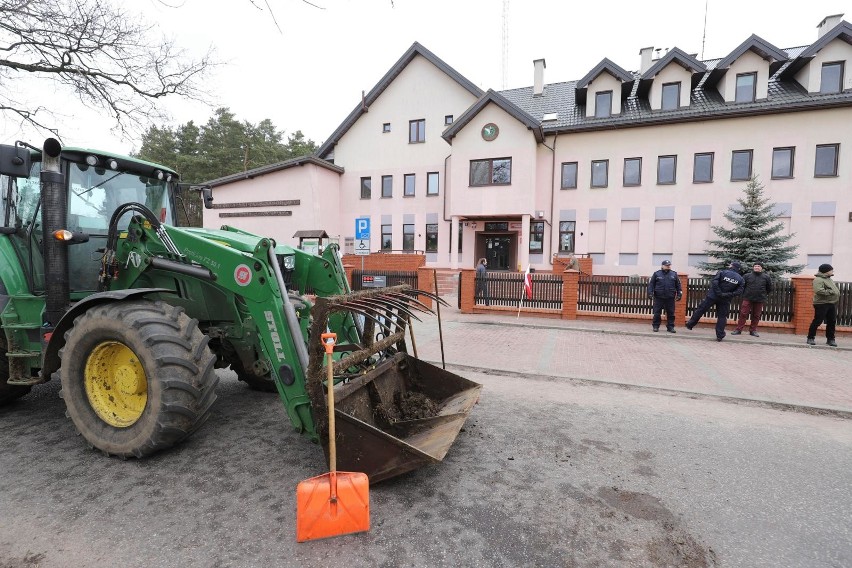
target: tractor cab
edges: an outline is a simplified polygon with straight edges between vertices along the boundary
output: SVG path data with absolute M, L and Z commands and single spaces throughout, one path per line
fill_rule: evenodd
M 19 146 L 4 146 L 5 163 L 0 165 L 0 216 L 0 230 L 9 235 L 32 293 L 39 294 L 45 290 L 44 254 L 43 213 L 52 208 L 65 209 L 63 229 L 75 235 L 68 248 L 69 283 L 72 296 L 82 296 L 97 289 L 100 254 L 106 243 L 109 221 L 116 208 L 126 203 L 133 202 L 144 204 L 165 224 L 175 225 L 174 197 L 179 175 L 163 166 L 119 155 L 78 148 L 63 148 L 60 155 L 60 166 L 65 186 L 64 203 L 42 200 L 40 180 L 42 157 L 41 151 Z M 119 221 L 119 228 L 127 227 L 132 213 L 128 213 Z

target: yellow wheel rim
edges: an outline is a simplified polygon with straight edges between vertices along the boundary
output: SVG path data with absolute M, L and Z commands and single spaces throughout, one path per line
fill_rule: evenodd
M 135 353 L 123 343 L 111 341 L 98 344 L 89 355 L 84 370 L 84 381 L 86 393 L 91 407 L 103 421 L 114 427 L 123 428 L 133 425 L 143 414 L 147 401 L 147 379 L 141 363 Z

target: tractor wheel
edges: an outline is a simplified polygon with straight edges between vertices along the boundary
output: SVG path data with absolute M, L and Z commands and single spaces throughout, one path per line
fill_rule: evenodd
M 8 385 L 7 381 L 10 377 L 8 360 L 6 354 L 7 351 L 4 345 L 0 344 L 0 406 L 6 405 L 30 392 L 31 387 L 27 386 L 22 386 Z
M 172 446 L 186 438 L 204 423 L 216 398 L 215 389 L 218 379 L 213 368 L 215 357 L 208 347 L 208 338 L 199 331 L 197 321 L 184 314 L 182 309 L 162 301 L 119 301 L 96 306 L 75 319 L 73 326 L 65 335 L 66 343 L 60 351 L 61 363 L 59 373 L 68 416 L 89 444 L 107 454 L 125 457 L 141 457 Z
M 270 374 L 260 377 L 245 370 L 240 360 L 236 357 L 236 361 L 231 363 L 231 368 L 237 375 L 239 381 L 243 381 L 250 389 L 261 392 L 277 392 L 276 386 Z

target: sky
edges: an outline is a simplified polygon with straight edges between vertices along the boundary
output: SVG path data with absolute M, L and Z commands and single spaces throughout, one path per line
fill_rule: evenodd
M 197 124 L 206 123 L 217 106 L 228 106 L 238 119 L 256 123 L 268 117 L 285 135 L 300 130 L 317 144 L 325 140 L 397 60 L 416 40 L 483 90 L 532 86 L 534 59 L 546 59 L 545 83 L 580 79 L 605 56 L 627 70 L 638 70 L 640 47 L 678 48 L 704 59 L 724 57 L 753 33 L 780 48 L 808 45 L 817 39 L 816 25 L 826 16 L 846 12 L 845 20 L 852 21 L 852 9 L 847 0 L 813 0 L 805 2 L 750 0 L 672 0 L 571 2 L 566 0 L 510 0 L 508 8 L 507 79 L 503 84 L 504 0 L 310 0 L 130 0 L 123 5 L 154 25 L 151 32 L 172 38 L 189 53 L 201 57 L 211 46 L 220 65 L 210 73 L 202 85 L 210 104 L 162 99 L 172 127 L 193 120 Z M 65 144 L 126 153 L 139 148 L 139 138 L 117 138 L 112 120 L 83 107 L 67 94 L 54 94 L 64 113 L 56 119 Z M 20 132 L 18 125 L 0 125 L 0 143 L 23 138 L 40 146 L 44 133 Z

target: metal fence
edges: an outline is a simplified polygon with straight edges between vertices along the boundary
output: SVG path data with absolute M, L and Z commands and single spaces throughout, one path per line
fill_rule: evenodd
M 416 289 L 418 285 L 418 275 L 416 271 L 365 270 L 357 269 L 352 271 L 352 287 L 353 291 L 372 288 L 388 287 L 406 284 Z
M 837 282 L 841 295 L 837 307 L 837 326 L 843 326 L 852 327 L 852 282 Z
M 761 321 L 770 322 L 788 323 L 792 321 L 793 315 L 793 309 L 794 289 L 792 281 L 787 279 L 775 279 L 773 283 L 773 289 L 768 295 L 761 317 Z M 706 278 L 689 278 L 688 283 L 688 292 L 686 296 L 687 304 L 687 316 L 691 316 L 700 303 L 704 300 L 710 288 L 711 280 Z M 727 321 L 733 323 L 738 320 L 740 311 L 741 297 L 731 299 L 730 310 Z M 705 313 L 703 317 L 716 318 L 716 309 L 713 307 Z
M 476 274 L 475 281 L 475 304 L 482 305 L 513 307 L 519 307 L 523 296 L 523 307 L 528 308 L 545 309 L 561 311 L 562 307 L 562 291 L 563 283 L 561 274 L 532 273 L 532 299 L 527 299 L 523 292 L 524 273 L 508 272 L 489 272 L 483 277 Z
M 644 277 L 606 276 L 580 275 L 578 289 L 578 311 L 586 311 L 605 312 L 621 314 L 652 314 L 652 302 L 648 297 L 647 290 L 649 278 Z

